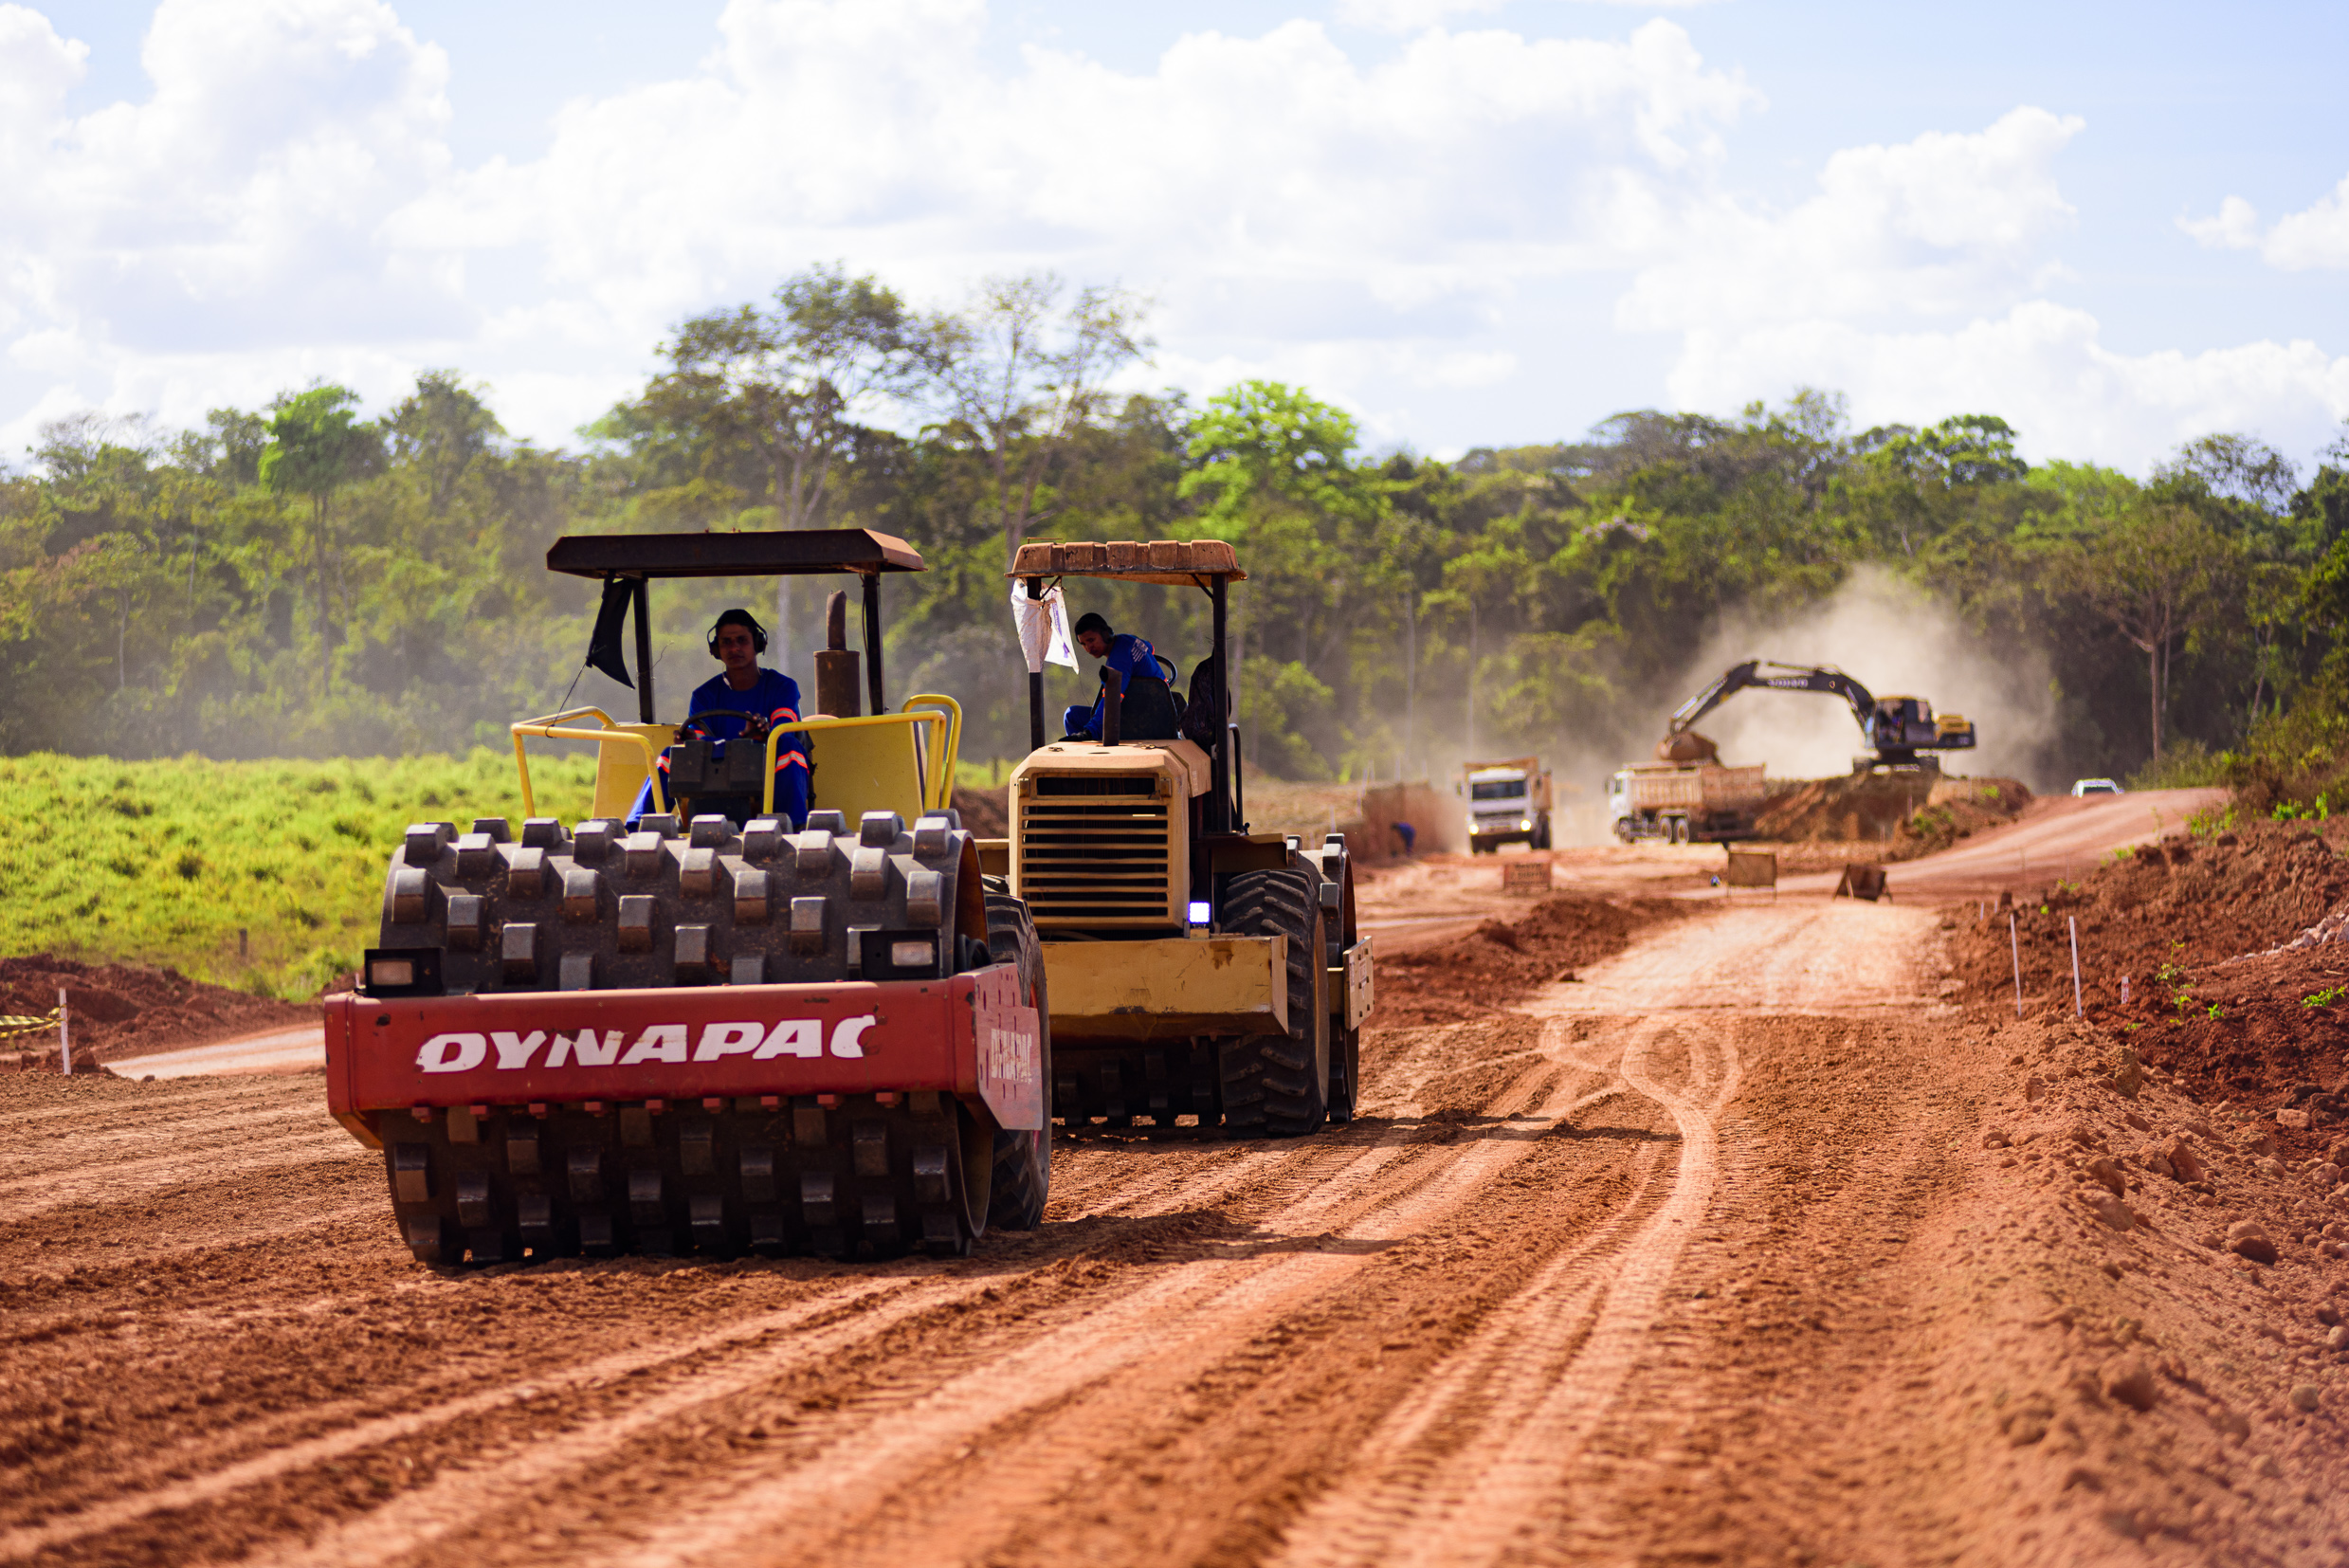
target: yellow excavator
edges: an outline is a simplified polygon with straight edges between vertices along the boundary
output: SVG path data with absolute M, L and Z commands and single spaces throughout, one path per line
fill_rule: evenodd
M 1672 715 L 1657 754 L 1662 760 L 1697 761 L 1710 744 L 1691 733 L 1696 722 L 1734 693 L 1750 688 L 1817 692 L 1845 698 L 1871 750 L 1853 759 L 1855 773 L 1878 768 L 1940 770 L 1939 752 L 1976 747 L 1975 724 L 1958 714 L 1936 714 L 1926 699 L 1905 696 L 1875 697 L 1854 678 L 1832 666 L 1805 666 L 1756 659 L 1739 664 Z

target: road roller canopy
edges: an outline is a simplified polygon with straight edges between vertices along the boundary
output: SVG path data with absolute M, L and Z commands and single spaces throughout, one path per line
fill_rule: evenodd
M 546 555 L 549 571 L 603 580 L 603 592 L 585 665 L 638 690 L 641 723 L 654 723 L 648 585 L 651 579 L 850 574 L 862 577 L 865 671 L 873 714 L 885 714 L 879 575 L 926 570 L 917 550 L 901 538 L 866 529 L 722 532 L 565 536 L 555 541 Z M 632 609 L 635 622 L 635 676 L 631 679 L 623 650 L 623 628 Z
M 841 574 L 866 575 L 926 570 L 919 552 L 903 539 L 866 529 L 726 532 L 566 536 L 555 541 L 546 555 L 549 571 L 588 577 L 668 578 Z
M 1018 580 L 1074 575 L 1178 586 L 1246 580 L 1247 574 L 1238 567 L 1234 546 L 1221 538 L 1190 540 L 1030 542 L 1021 545 L 1008 576 Z
M 1202 668 L 1211 672 L 1215 737 L 1210 749 L 1213 779 L 1206 823 L 1210 832 L 1226 833 L 1240 830 L 1244 816 L 1230 694 L 1219 673 L 1228 669 L 1228 593 L 1230 583 L 1247 580 L 1230 541 L 1211 538 L 1185 540 L 1111 541 L 1033 541 L 1020 545 L 1007 576 L 1023 586 L 1012 591 L 1033 601 L 1048 596 L 1052 580 L 1072 576 L 1200 588 L 1211 600 L 1211 658 Z M 1029 722 L 1031 752 L 1045 746 L 1044 678 L 1039 664 L 1029 674 Z M 1192 702 L 1200 702 L 1199 676 L 1194 673 Z M 1115 737 L 1105 713 L 1104 738 Z

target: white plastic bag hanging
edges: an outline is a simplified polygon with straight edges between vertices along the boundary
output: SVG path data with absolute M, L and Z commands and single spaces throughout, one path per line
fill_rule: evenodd
M 1015 625 L 1029 674 L 1041 673 L 1047 661 L 1073 669 L 1078 667 L 1061 588 L 1057 583 L 1045 590 L 1041 599 L 1029 599 L 1025 582 L 1014 582 L 1010 593 Z

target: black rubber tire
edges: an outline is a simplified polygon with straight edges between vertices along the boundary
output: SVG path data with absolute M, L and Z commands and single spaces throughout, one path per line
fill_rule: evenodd
M 1358 1094 L 1360 1064 L 1359 1048 L 1360 1030 L 1333 1026 L 1329 1053 L 1331 1058 L 1330 1089 L 1327 1097 L 1326 1117 L 1331 1124 L 1344 1124 L 1354 1121 Z
M 1224 1125 L 1233 1132 L 1277 1136 L 1301 1136 L 1316 1132 L 1325 1121 L 1330 1043 L 1322 921 L 1316 875 L 1308 869 L 1284 869 L 1243 872 L 1231 877 L 1217 924 L 1220 930 L 1240 936 L 1287 936 L 1288 1033 L 1220 1040 L 1217 1051 Z
M 1334 994 L 1327 998 L 1334 1012 L 1329 1027 L 1330 1038 L 1327 1049 L 1329 1069 L 1325 1117 L 1332 1125 L 1352 1122 L 1358 1100 L 1360 1061 L 1360 1030 L 1344 1026 L 1344 997 Z M 1339 907 L 1335 920 L 1324 910 L 1327 968 L 1334 975 L 1342 971 L 1347 949 L 1359 938 L 1351 862 L 1341 862 Z M 1324 979 L 1334 990 L 1342 989 L 1343 980 Z M 1328 860 L 1323 860 L 1323 875 L 1327 876 Z
M 1047 996 L 1040 945 L 1027 905 L 1007 894 L 989 892 L 985 899 L 991 957 L 1019 965 L 1022 994 L 1039 1013 L 1040 1066 L 1046 1104 L 1043 1128 L 1030 1132 L 995 1132 L 988 1223 L 990 1230 L 1032 1231 L 1041 1224 L 1050 1187 L 1052 1113 L 1050 1103 L 1053 1081 Z

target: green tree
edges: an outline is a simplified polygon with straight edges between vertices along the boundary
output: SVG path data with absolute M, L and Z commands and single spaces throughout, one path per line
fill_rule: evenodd
M 505 432 L 478 392 L 465 386 L 454 371 L 431 370 L 419 374 L 414 391 L 394 409 L 385 426 L 392 461 L 418 469 L 425 479 L 430 509 L 437 514 L 445 514 L 464 473 Z
M 1208 399 L 1185 429 L 1186 468 L 1176 493 L 1186 500 L 1205 498 L 1204 520 L 1238 535 L 1255 508 L 1275 501 L 1331 514 L 1357 508 L 1366 491 L 1348 460 L 1359 435 L 1354 417 L 1284 383 L 1256 380 L 1242 383 Z
M 2147 658 L 2151 748 L 2156 762 L 2161 758 L 2174 658 L 2193 635 L 2208 627 L 2226 601 L 2235 564 L 2232 543 L 2192 507 L 2149 501 L 2129 508 L 2109 529 L 2068 551 L 2062 563 L 2070 587 L 2114 630 Z
M 1052 514 L 1045 493 L 1055 464 L 1109 403 L 1108 381 L 1128 365 L 1147 361 L 1153 345 L 1143 329 L 1148 301 L 1121 288 L 1092 285 L 1069 294 L 1065 282 L 1048 272 L 986 280 L 965 310 L 931 317 L 921 327 L 922 398 L 941 419 L 943 438 L 977 455 L 989 478 L 985 501 L 1010 563 L 1030 528 Z
M 1186 426 L 1178 498 L 1204 505 L 1198 526 L 1240 545 L 1252 580 L 1246 606 L 1235 618 L 1231 654 L 1240 712 L 1260 757 L 1311 757 L 1316 776 L 1345 748 L 1335 695 L 1325 677 L 1347 665 L 1342 683 L 1357 709 L 1362 694 L 1360 635 L 1393 613 L 1398 600 L 1380 587 L 1378 531 L 1390 514 L 1379 472 L 1350 461 L 1357 428 L 1351 415 L 1284 383 L 1249 380 L 1209 399 Z
M 381 432 L 356 416 L 357 394 L 340 386 L 321 385 L 280 400 L 269 422 L 270 443 L 259 462 L 259 482 L 273 493 L 302 496 L 310 501 L 314 622 L 320 690 L 331 688 L 333 634 L 328 611 L 335 543 L 332 533 L 331 505 L 337 492 L 373 471 L 382 456 Z

